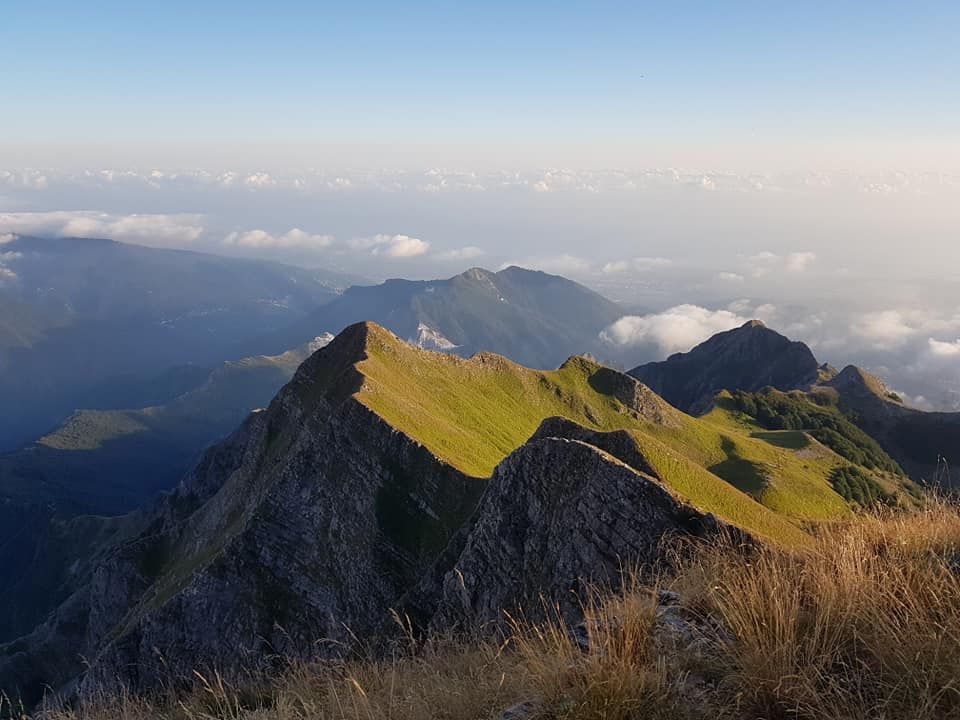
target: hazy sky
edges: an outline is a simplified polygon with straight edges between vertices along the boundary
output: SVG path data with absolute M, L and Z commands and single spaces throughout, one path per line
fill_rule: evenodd
M 954 2 L 582 2 L 391 3 L 247 2 L 34 2 L 5 3 L 0 15 L 0 75 L 5 101 L 0 117 L 0 284 L 16 281 L 16 258 L 1 252 L 4 233 L 94 235 L 158 246 L 181 247 L 339 269 L 371 278 L 448 276 L 474 265 L 522 264 L 574 277 L 624 303 L 626 317 L 607 336 L 639 361 L 678 350 L 748 317 L 759 317 L 814 346 L 822 360 L 871 366 L 921 404 L 960 407 L 960 4 Z
M 354 166 L 482 164 L 489 167 L 681 165 L 713 170 L 766 171 L 841 168 L 951 169 L 957 159 L 960 98 L 960 6 L 955 2 L 602 2 L 238 2 L 170 0 L 166 2 L 37 0 L 4 3 L 0 28 L 0 64 L 5 98 L 0 153 L 11 165 L 284 167 L 329 164 Z

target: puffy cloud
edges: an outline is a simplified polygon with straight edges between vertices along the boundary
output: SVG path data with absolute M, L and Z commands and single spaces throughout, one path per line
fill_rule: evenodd
M 960 358 L 960 338 L 953 341 L 941 341 L 933 338 L 929 338 L 928 343 L 929 350 L 932 355 L 943 358 Z
M 262 172 L 257 172 L 244 178 L 243 182 L 248 187 L 257 189 L 276 185 L 277 181 L 269 174 Z
M 12 233 L 2 233 L 0 236 L 0 245 L 10 242 L 15 239 L 15 235 Z
M 658 269 L 669 267 L 673 265 L 673 261 L 667 258 L 659 257 L 636 257 L 628 260 L 621 260 L 608 262 L 602 268 L 602 272 L 606 274 L 612 274 L 623 273 L 631 270 L 639 272 L 646 272 Z
M 711 310 L 691 303 L 673 307 L 660 313 L 638 316 L 624 316 L 601 332 L 600 336 L 605 341 L 619 346 L 654 345 L 667 354 L 687 350 L 718 332 L 735 328 L 747 322 L 746 318 L 728 310 Z
M 806 252 L 796 252 L 792 253 L 788 256 L 786 266 L 788 271 L 793 272 L 803 272 L 815 261 L 817 256 L 814 252 L 804 251 Z
M 462 248 L 448 250 L 441 252 L 436 255 L 437 259 L 444 261 L 459 261 L 475 259 L 485 254 L 481 248 L 474 246 L 467 246 Z
M 362 250 L 370 250 L 371 254 L 384 256 L 390 258 L 407 258 L 420 256 L 426 253 L 430 247 L 430 243 L 421 239 L 401 234 L 390 235 L 386 234 L 379 234 L 372 237 L 355 239 L 350 244 L 352 248 Z
M 880 348 L 903 345 L 909 338 L 922 330 L 929 323 L 929 318 L 915 311 L 899 310 L 888 310 L 860 314 L 854 321 L 851 327 L 853 333 L 868 341 L 875 347 Z
M 16 272 L 0 264 L 0 284 L 2 284 L 6 281 L 12 280 L 16 280 L 18 276 L 17 276 Z
M 310 234 L 298 228 L 294 228 L 281 235 L 274 235 L 263 230 L 258 229 L 245 232 L 232 232 L 224 238 L 224 244 L 250 248 L 292 248 L 316 250 L 328 248 L 333 244 L 335 239 L 332 235 L 316 234 Z
M 733 272 L 721 272 L 716 275 L 716 279 L 726 282 L 743 282 L 745 278 L 741 274 Z
M 144 214 L 118 215 L 89 211 L 53 211 L 49 212 L 34 212 L 0 213 L 0 234 L 10 234 L 67 237 L 94 237 L 149 244 L 161 244 L 193 242 L 203 234 L 202 216 L 194 214 Z

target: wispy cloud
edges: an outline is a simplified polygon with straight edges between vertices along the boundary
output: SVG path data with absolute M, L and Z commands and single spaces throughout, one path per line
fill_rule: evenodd
M 244 232 L 232 232 L 224 238 L 224 244 L 250 248 L 293 248 L 311 250 L 320 250 L 329 248 L 335 243 L 335 236 L 323 234 L 311 234 L 298 228 L 294 228 L 281 235 L 275 235 L 263 230 L 258 229 Z
M 435 256 L 438 260 L 445 261 L 462 261 L 476 259 L 486 254 L 481 248 L 474 246 L 466 246 L 466 247 L 439 252 Z
M 960 338 L 953 341 L 942 341 L 932 338 L 928 338 L 928 344 L 929 350 L 934 356 L 948 358 L 960 358 Z
M 817 258 L 816 253 L 808 251 L 791 253 L 788 257 L 786 263 L 787 270 L 791 272 L 804 272 Z
M 670 268 L 675 262 L 669 258 L 659 257 L 636 257 L 634 258 L 626 259 L 607 262 L 600 270 L 605 274 L 617 274 L 631 271 L 638 272 L 649 272 L 658 269 Z
M 558 255 L 534 257 L 520 260 L 505 262 L 500 265 L 500 269 L 515 266 L 552 273 L 567 274 L 583 274 L 589 272 L 591 268 L 591 262 L 581 257 L 566 253 Z

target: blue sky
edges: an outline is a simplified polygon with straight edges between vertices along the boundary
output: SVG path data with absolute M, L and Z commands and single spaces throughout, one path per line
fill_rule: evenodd
M 341 163 L 367 160 L 370 148 L 409 148 L 404 161 L 413 163 L 424 146 L 446 147 L 452 160 L 489 157 L 490 149 L 519 164 L 577 164 L 583 156 L 611 160 L 635 147 L 673 148 L 688 165 L 701 152 L 729 164 L 745 151 L 753 165 L 802 158 L 811 146 L 848 145 L 853 163 L 886 147 L 893 167 L 905 156 L 938 162 L 938 144 L 958 142 L 960 111 L 960 3 L 813 2 L 807 3 L 731 2 L 433 3 L 183 2 L 35 2 L 6 3 L 0 24 L 0 76 L 10 103 L 3 114 L 0 150 L 22 163 L 35 157 L 37 164 L 110 156 L 132 164 L 157 164 L 166 158 L 263 164 L 268 157 L 281 164 L 316 163 L 332 152 Z M 424 154 L 425 164 L 445 159 L 443 151 Z

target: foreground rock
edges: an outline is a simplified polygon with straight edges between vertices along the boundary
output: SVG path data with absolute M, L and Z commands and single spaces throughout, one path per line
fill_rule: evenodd
M 420 616 L 430 615 L 429 627 L 437 633 L 478 628 L 504 621 L 504 610 L 538 621 L 557 608 L 568 619 L 576 617 L 591 587 L 618 587 L 623 573 L 650 571 L 661 564 L 664 542 L 675 535 L 702 536 L 718 532 L 725 525 L 678 500 L 654 478 L 632 468 L 601 449 L 581 441 L 555 437 L 534 438 L 499 465 L 463 541 L 458 557 L 434 585 L 421 587 Z

